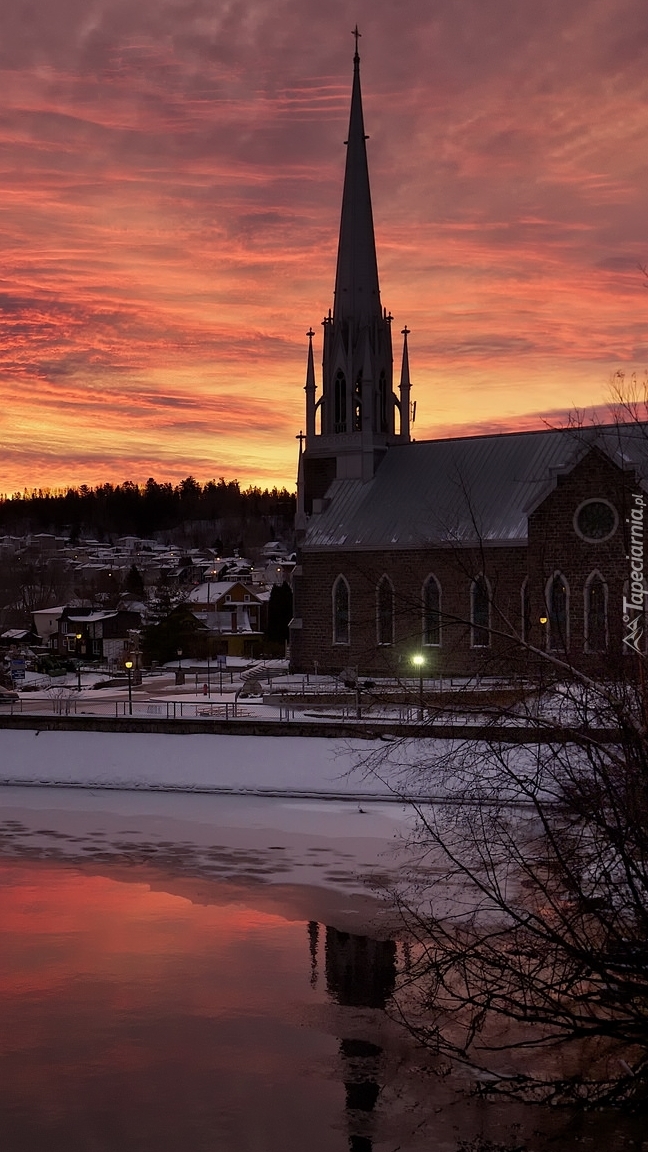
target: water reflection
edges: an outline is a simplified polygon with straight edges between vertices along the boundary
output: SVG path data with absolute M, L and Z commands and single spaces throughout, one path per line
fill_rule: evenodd
M 0 961 L 0 1102 L 4 1147 L 29 1152 L 66 1147 L 66 1152 L 217 1147 L 219 1152 L 255 1146 L 266 1152 L 311 1149 L 315 1152 L 373 1152 L 383 1047 L 364 1031 L 385 1006 L 395 982 L 395 946 L 312 921 L 305 925 L 241 901 L 198 904 L 145 882 L 50 863 L 13 860 L 0 863 L 0 920 L 4 932 Z M 331 1017 L 325 1007 L 332 1004 L 344 1011 Z
M 354 935 L 326 926 L 326 980 L 328 993 L 342 1006 L 383 1010 L 394 990 L 396 979 L 396 945 L 392 940 L 379 941 L 363 935 Z M 373 1112 L 380 1093 L 380 1059 L 383 1051 L 382 1047 L 368 1040 L 356 1037 L 345 1037 L 339 1043 L 346 1097 L 350 1152 L 372 1152 L 373 1144 L 371 1135 L 373 1128 L 367 1115 Z
M 343 931 L 314 889 L 304 888 L 298 901 L 292 888 L 256 882 L 256 888 L 210 878 L 197 880 L 177 865 L 173 871 L 105 862 L 83 866 L 29 859 L 31 849 L 15 850 L 13 858 L 0 860 L 0 1111 L 3 1152 L 170 1152 L 183 1147 L 195 1152 L 388 1152 L 429 1152 L 430 1146 L 452 1152 L 481 1133 L 501 1149 L 517 1145 L 539 1152 L 547 1143 L 512 1138 L 513 1125 L 548 1126 L 545 1113 L 516 1111 L 468 1099 L 449 1080 L 417 1079 L 411 1044 L 385 1016 L 399 970 L 408 969 L 407 948 L 365 933 Z M 638 1133 L 627 1126 L 626 1144 L 617 1119 L 597 1116 L 555 1139 L 548 1146 L 556 1152 L 626 1148 Z M 320 917 L 306 922 L 304 907 Z
M 0 1108 L 4 1148 L 30 1152 L 63 1148 L 68 1152 L 191 1149 L 230 1152 L 253 1148 L 269 1152 L 311 1148 L 319 1152 L 342 1152 L 346 1147 L 343 1087 L 330 1073 L 336 1059 L 337 1042 L 324 1027 L 313 1026 L 307 1014 L 314 1007 L 323 1012 L 328 999 L 325 989 L 312 989 L 303 925 L 245 903 L 199 905 L 146 884 L 33 863 L 6 863 L 0 866 L 0 922 L 4 928 L 0 961 Z

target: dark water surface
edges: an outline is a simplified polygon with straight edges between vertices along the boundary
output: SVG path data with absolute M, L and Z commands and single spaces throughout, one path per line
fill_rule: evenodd
M 204 822 L 192 846 L 185 814 L 181 840 L 173 818 L 158 824 L 155 836 L 144 818 L 117 838 L 107 815 L 78 813 L 70 827 L 59 813 L 5 812 L 0 870 L 0 1146 L 7 1152 L 172 1152 L 311 1152 L 417 1152 L 426 1148 L 455 1152 L 461 1141 L 489 1140 L 481 1148 L 642 1148 L 641 1126 L 619 1117 L 602 1116 L 579 1119 L 472 1099 L 450 1078 L 436 1076 L 430 1060 L 386 1014 L 403 950 L 391 939 L 372 897 L 360 895 L 361 878 L 331 826 L 329 869 L 346 878 L 336 891 L 311 884 L 309 870 L 300 886 L 294 835 L 283 828 L 261 850 L 258 823 L 247 854 L 239 843 L 224 874 L 210 873 Z M 293 868 L 287 880 L 271 861 L 292 847 Z M 326 853 L 325 816 L 307 842 Z

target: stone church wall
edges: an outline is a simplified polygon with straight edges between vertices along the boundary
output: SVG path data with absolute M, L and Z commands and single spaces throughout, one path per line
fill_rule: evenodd
M 320 671 L 336 673 L 349 666 L 363 674 L 412 676 L 412 655 L 425 654 L 427 675 L 494 675 L 527 669 L 529 657 L 507 634 L 514 630 L 536 648 L 553 650 L 557 656 L 595 675 L 610 670 L 622 658 L 622 598 L 628 575 L 628 510 L 638 485 L 634 474 L 623 470 L 595 449 L 567 474 L 558 475 L 544 500 L 528 517 L 528 542 L 513 546 L 486 545 L 473 549 L 444 547 L 405 551 L 303 551 L 300 576 L 295 579 L 296 614 L 303 626 L 292 634 L 291 657 L 294 670 L 312 671 L 316 661 Z M 607 612 L 607 652 L 588 651 L 586 628 L 586 584 L 595 572 L 604 580 Z M 596 500 L 612 506 L 619 521 L 609 539 L 587 540 L 576 530 L 575 517 L 585 502 Z M 475 647 L 471 619 L 471 585 L 482 572 L 488 579 L 492 595 L 490 646 Z M 547 586 L 556 574 L 561 574 L 568 589 L 568 633 L 566 645 L 551 643 L 548 624 Z M 423 585 L 432 573 L 441 586 L 441 645 L 423 645 Z M 333 585 L 340 574 L 346 578 L 350 592 L 350 644 L 333 644 Z M 393 585 L 394 607 L 393 644 L 378 644 L 377 589 L 382 576 L 387 576 Z M 526 580 L 526 610 L 522 600 Z
M 539 507 L 530 514 L 528 524 L 528 555 L 531 628 L 529 638 L 533 643 L 544 644 L 543 630 L 538 621 L 546 613 L 545 592 L 548 581 L 557 572 L 564 574 L 569 588 L 569 657 L 582 668 L 594 670 L 602 663 L 600 657 L 587 652 L 585 617 L 585 590 L 588 579 L 595 573 L 601 574 L 607 588 L 608 626 L 609 635 L 608 654 L 611 663 L 622 654 L 622 603 L 624 584 L 628 577 L 628 557 L 629 545 L 627 520 L 633 492 L 639 490 L 636 476 L 631 472 L 624 472 L 602 453 L 593 450 L 567 474 L 557 476 L 555 486 Z M 599 500 L 611 505 L 618 515 L 618 527 L 609 539 L 594 542 L 583 539 L 575 526 L 575 517 L 584 502 Z
M 439 548 L 407 551 L 335 552 L 304 552 L 301 558 L 301 575 L 295 579 L 296 615 L 302 619 L 302 628 L 292 634 L 291 655 L 295 670 L 312 671 L 316 660 L 321 671 L 336 672 L 350 666 L 370 675 L 411 675 L 411 656 L 421 652 L 427 657 L 427 675 L 489 671 L 492 675 L 508 666 L 511 656 L 511 641 L 496 634 L 501 615 L 519 629 L 521 620 L 521 587 L 526 574 L 526 547 L 504 547 L 483 550 Z M 491 647 L 473 648 L 470 618 L 471 584 L 480 573 L 487 575 L 493 594 Z M 441 586 L 441 646 L 423 645 L 423 585 L 432 573 Z M 350 588 L 350 644 L 333 644 L 333 586 L 339 574 L 345 576 Z M 377 587 L 385 574 L 392 583 L 394 596 L 394 637 L 392 645 L 377 643 Z

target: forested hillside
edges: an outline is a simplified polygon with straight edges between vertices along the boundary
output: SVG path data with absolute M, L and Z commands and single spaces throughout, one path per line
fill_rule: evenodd
M 62 491 L 34 490 L 0 499 L 0 535 L 24 535 L 28 533 L 53 533 L 67 536 L 73 541 L 82 536 L 103 540 L 111 536 L 133 535 L 148 537 L 161 533 L 194 538 L 197 544 L 204 533 L 212 537 L 214 528 L 227 536 L 247 534 L 247 527 L 266 528 L 261 534 L 267 539 L 274 534 L 287 535 L 291 534 L 295 508 L 295 495 L 284 489 L 263 490 L 256 488 L 240 489 L 238 481 L 212 480 L 202 485 L 190 476 L 176 485 L 149 480 L 142 486 L 127 480 L 117 486 L 108 483 L 91 488 L 84 485 Z

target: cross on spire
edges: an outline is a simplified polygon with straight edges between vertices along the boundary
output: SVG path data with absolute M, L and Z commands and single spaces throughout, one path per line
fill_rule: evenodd
M 362 104 L 358 47 L 359 31 L 357 25 L 353 32 L 356 42 L 356 54 L 354 58 L 353 79 L 338 251 L 335 288 L 334 322 L 351 322 L 355 334 L 369 322 L 382 317 L 374 234 Z
M 315 333 L 311 326 L 306 334 L 310 341 L 314 337 Z
M 304 441 L 306 440 L 306 434 L 303 433 L 303 430 L 300 430 L 299 434 L 294 437 L 299 440 L 299 449 L 300 457 L 302 453 Z
M 361 35 L 359 32 L 357 23 L 352 33 L 355 38 L 355 50 L 354 61 L 359 59 L 358 41 Z

